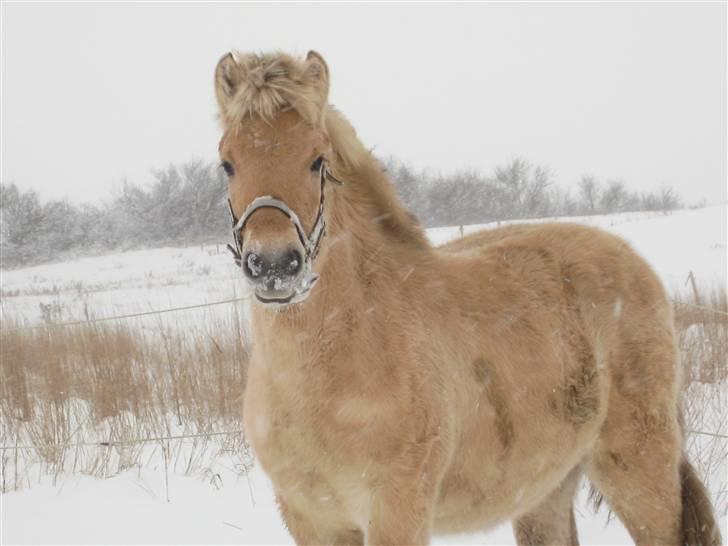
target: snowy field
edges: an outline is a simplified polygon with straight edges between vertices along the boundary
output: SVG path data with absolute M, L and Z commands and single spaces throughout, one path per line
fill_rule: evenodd
M 245 297 L 247 293 L 238 270 L 224 244 L 203 247 L 169 248 L 134 251 L 2 272 L 2 318 L 6 321 L 10 317 L 25 324 L 42 323 L 41 305 L 62 308 L 61 315 L 53 317 L 55 321 L 83 320 L 90 314 L 95 317 L 113 316 Z M 726 284 L 726 206 L 717 206 L 702 209 L 677 211 L 667 214 L 656 212 L 643 212 L 573 218 L 533 220 L 577 222 L 605 229 L 625 238 L 654 267 L 671 293 L 685 292 L 688 275 L 692 272 L 701 288 L 708 289 Z M 460 236 L 460 226 L 429 229 L 428 234 L 433 243 L 440 244 Z M 215 311 L 215 307 L 189 313 L 187 318 L 177 313 L 173 320 L 197 320 L 206 313 Z M 496 224 L 463 226 L 462 231 L 466 235 L 475 231 L 496 227 Z
M 255 465 L 247 472 L 249 461 L 223 450 L 211 451 L 208 458 L 189 473 L 185 464 L 185 447 L 182 441 L 174 460 L 164 457 L 158 444 L 143 447 L 143 463 L 104 480 L 74 473 L 53 477 L 38 471 L 29 487 L 0 496 L 0 544 L 93 544 L 97 543 L 234 544 L 288 544 L 292 542 L 277 513 L 269 481 Z M 30 325 L 141 312 L 246 297 L 246 292 L 231 258 L 222 244 L 217 247 L 168 248 L 125 253 L 2 272 L 2 323 Z M 686 280 L 691 273 L 702 289 L 726 286 L 726 205 L 671 213 L 636 213 L 565 219 L 603 228 L 627 239 L 654 267 L 671 293 L 687 293 Z M 629 544 L 632 540 L 617 520 L 609 521 L 604 508 L 596 515 L 586 503 L 586 490 L 582 490 L 575 508 L 581 544 Z M 130 319 L 144 328 L 154 328 L 160 320 L 183 327 L 195 326 L 236 303 Z M 487 532 L 435 538 L 435 544 L 515 544 L 509 523 Z M 460 227 L 429 229 L 430 240 L 438 244 L 461 235 Z M 724 468 L 710 479 L 711 496 L 725 495 L 726 477 Z M 689 449 L 704 449 L 707 441 L 693 437 Z M 717 398 L 724 406 L 728 399 L 724 383 Z M 464 226 L 464 234 L 491 226 Z M 723 539 L 726 535 L 726 513 L 722 514 Z

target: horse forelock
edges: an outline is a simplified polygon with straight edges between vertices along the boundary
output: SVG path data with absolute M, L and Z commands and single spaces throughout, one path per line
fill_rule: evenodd
M 236 52 L 232 54 L 235 61 L 233 79 L 229 80 L 233 91 L 221 104 L 221 113 L 224 124 L 228 127 L 239 125 L 248 117 L 258 117 L 269 123 L 273 122 L 278 113 L 287 109 L 293 108 L 307 121 L 313 124 L 322 123 L 328 92 L 328 82 L 322 78 L 321 74 L 311 70 L 309 64 L 284 53 L 242 54 Z

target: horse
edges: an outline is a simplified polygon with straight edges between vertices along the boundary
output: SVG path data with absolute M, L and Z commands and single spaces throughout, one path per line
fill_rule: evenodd
M 679 403 L 681 376 L 671 305 L 657 276 L 625 241 L 597 229 L 566 223 L 524 224 L 479 232 L 439 247 L 430 245 L 418 220 L 402 206 L 387 174 L 344 116 L 328 102 L 330 71 L 322 56 L 312 50 L 304 59 L 283 53 L 227 53 L 217 64 L 213 80 L 223 134 L 218 150 L 227 176 L 235 246 L 230 246 L 250 290 L 250 359 L 243 411 L 244 430 L 258 461 L 271 480 L 283 521 L 297 544 L 426 544 L 434 534 L 479 531 L 510 519 L 518 544 L 578 544 L 572 501 L 582 475 L 602 495 L 638 544 L 719 544 L 721 539 L 706 490 L 685 455 Z

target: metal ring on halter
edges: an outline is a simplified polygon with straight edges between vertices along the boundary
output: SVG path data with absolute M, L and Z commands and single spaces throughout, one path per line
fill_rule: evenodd
M 310 233 L 306 235 L 303 225 L 295 212 L 284 202 L 270 196 L 263 196 L 253 199 L 239 220 L 235 217 L 230 200 L 228 199 L 229 210 L 232 220 L 232 226 L 235 248 L 228 243 L 227 247 L 232 253 L 236 264 L 242 267 L 242 241 L 241 234 L 247 222 L 256 211 L 262 208 L 272 208 L 277 209 L 284 213 L 294 225 L 300 241 L 304 248 L 305 254 L 305 267 L 310 273 L 310 268 L 319 251 L 321 242 L 325 233 L 324 204 L 324 186 L 327 179 L 340 184 L 344 184 L 328 171 L 325 162 L 322 162 L 320 170 L 320 202 L 315 221 Z

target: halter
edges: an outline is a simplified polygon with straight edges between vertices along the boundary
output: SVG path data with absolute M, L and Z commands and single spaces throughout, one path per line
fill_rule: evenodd
M 242 268 L 242 241 L 241 234 L 253 213 L 262 208 L 275 208 L 287 216 L 294 226 L 305 253 L 304 262 L 304 277 L 306 288 L 310 288 L 317 279 L 316 275 L 312 273 L 311 268 L 320 250 L 321 242 L 326 231 L 324 215 L 324 187 L 327 179 L 342 186 L 343 182 L 334 177 L 327 168 L 325 161 L 322 161 L 320 169 L 320 200 L 317 215 L 311 232 L 307 235 L 300 220 L 295 212 L 282 201 L 270 196 L 263 196 L 255 198 L 246 209 L 239 220 L 235 216 L 230 199 L 228 199 L 229 212 L 231 216 L 234 245 L 226 244 L 233 255 L 235 263 Z

